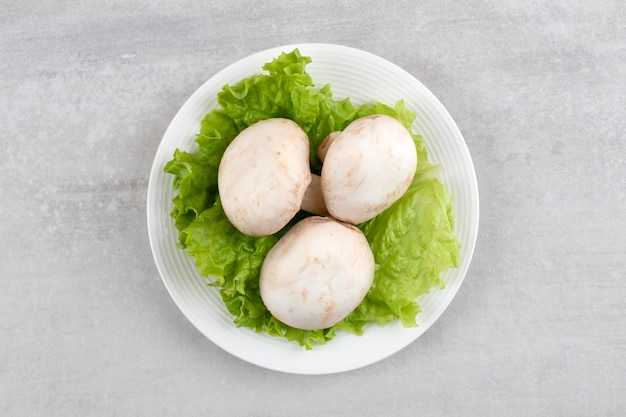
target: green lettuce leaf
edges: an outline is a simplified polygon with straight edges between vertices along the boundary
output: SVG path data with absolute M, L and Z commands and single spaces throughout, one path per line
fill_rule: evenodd
M 367 238 L 375 256 L 376 268 L 374 283 L 364 300 L 348 317 L 329 329 L 308 331 L 292 328 L 274 318 L 265 307 L 260 296 L 259 283 L 260 268 L 267 253 L 287 230 L 308 214 L 301 211 L 284 229 L 274 235 L 259 238 L 243 235 L 228 221 L 221 207 L 217 185 L 217 174 L 220 160 L 227 146 L 240 131 L 260 120 L 277 117 L 289 118 L 302 127 L 309 137 L 311 145 L 311 168 L 315 171 L 322 166 L 314 151 L 329 133 L 343 129 L 356 118 L 379 113 L 394 117 L 410 130 L 415 114 L 400 101 L 391 106 L 379 102 L 357 106 L 348 99 L 334 100 L 329 84 L 317 89 L 305 68 L 312 58 L 301 55 L 297 49 L 289 53 L 285 53 L 263 66 L 265 73 L 255 75 L 232 85 L 226 85 L 218 95 L 219 108 L 208 113 L 202 121 L 197 139 L 198 151 L 191 153 L 177 150 L 164 169 L 173 176 L 173 186 L 178 192 L 173 201 L 172 217 L 179 232 L 179 246 L 194 258 L 198 271 L 207 278 L 207 283 L 218 288 L 221 296 L 236 325 L 296 342 L 307 349 L 330 341 L 339 330 L 361 335 L 369 322 L 381 325 L 398 319 L 406 327 L 415 326 L 420 307 L 415 301 L 418 296 L 445 285 L 440 276 L 443 271 L 459 264 L 459 245 L 454 235 L 454 229 L 451 196 L 437 177 L 437 168 L 429 163 L 427 150 L 421 137 L 413 134 L 418 156 L 418 170 L 409 190 L 391 207 L 375 218 L 359 226 Z
M 415 300 L 419 296 L 427 293 L 434 287 L 444 288 L 445 284 L 439 275 L 450 267 L 457 267 L 460 261 L 459 244 L 453 232 L 454 220 L 451 205 L 452 201 L 444 186 L 432 174 L 438 168 L 432 167 L 424 171 L 418 172 L 413 182 L 403 197 L 387 210 L 375 218 L 361 225 L 361 229 L 367 237 L 375 257 L 377 268 L 375 281 L 367 295 L 364 308 L 371 304 L 377 307 L 374 316 L 370 315 L 371 311 L 367 309 L 360 313 L 365 316 L 359 319 L 373 321 L 383 325 L 388 317 L 398 318 L 406 328 L 416 325 L 415 318 L 420 309 Z

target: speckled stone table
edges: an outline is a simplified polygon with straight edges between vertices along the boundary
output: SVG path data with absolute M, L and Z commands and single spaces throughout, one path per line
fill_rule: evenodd
M 626 191 L 626 9 L 621 1 L 383 2 L 101 1 L 27 1 L 4 3 L 0 28 L 0 278 L 0 414 L 8 416 L 143 415 L 290 416 L 294 415 L 407 416 L 614 416 L 626 414 Z M 325 42 L 353 46 L 379 55 L 406 69 L 434 92 L 457 122 L 474 160 L 481 196 L 481 220 L 475 256 L 462 288 L 441 318 L 417 341 L 390 358 L 358 370 L 327 376 L 300 376 L 269 371 L 235 358 L 217 347 L 190 324 L 172 301 L 156 270 L 147 237 L 145 202 L 150 167 L 163 133 L 179 107 L 196 88 L 223 67 L 258 50 L 299 42 Z

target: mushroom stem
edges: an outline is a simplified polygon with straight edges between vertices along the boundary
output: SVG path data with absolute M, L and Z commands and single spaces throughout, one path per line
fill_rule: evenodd
M 333 132 L 332 132 L 328 135 L 326 137 L 321 143 L 318 148 L 316 152 L 318 157 L 322 163 L 323 163 L 326 156 L 328 150 L 330 146 L 336 137 L 340 135 L 342 133 L 339 131 L 335 131 Z
M 322 216 L 328 216 L 328 211 L 326 207 L 321 189 L 321 177 L 311 173 L 311 182 L 305 192 L 301 205 L 301 209 L 310 213 Z
M 321 188 L 321 178 L 319 175 L 311 174 L 312 179 L 305 193 L 301 206 L 302 210 L 310 213 L 322 216 L 328 216 L 329 214 L 323 196 Z M 342 132 L 338 131 L 335 131 L 326 136 L 317 149 L 317 155 L 321 162 L 323 163 L 329 147 L 334 140 Z

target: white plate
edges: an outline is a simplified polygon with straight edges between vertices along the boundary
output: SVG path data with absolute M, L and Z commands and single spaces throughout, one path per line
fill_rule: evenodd
M 147 198 L 147 216 L 149 237 L 155 261 L 163 281 L 175 303 L 195 327 L 214 343 L 233 355 L 256 365 L 278 371 L 301 374 L 327 374 L 351 370 L 377 362 L 395 353 L 417 339 L 438 319 L 456 294 L 467 272 L 474 249 L 478 228 L 479 206 L 477 181 L 471 158 L 461 133 L 445 108 L 428 89 L 403 69 L 375 55 L 349 47 L 325 44 L 299 44 L 277 47 L 254 54 L 235 63 L 216 74 L 198 89 L 179 110 L 167 130 L 157 151 L 150 176 Z M 177 148 L 189 151 L 197 149 L 194 141 L 204 115 L 217 106 L 217 94 L 225 84 L 232 84 L 261 71 L 262 65 L 284 52 L 289 52 L 297 47 L 303 55 L 313 57 L 307 68 L 318 88 L 330 82 L 335 98 L 350 97 L 356 105 L 377 100 L 392 105 L 401 98 L 417 115 L 412 129 L 423 136 L 432 162 L 442 166 L 440 178 L 454 198 L 455 225 L 462 259 L 460 266 L 444 273 L 445 289 L 435 290 L 419 299 L 422 311 L 418 316 L 418 328 L 405 329 L 397 322 L 381 327 L 370 325 L 362 336 L 341 333 L 325 345 L 307 351 L 295 343 L 234 326 L 232 318 L 223 304 L 216 288 L 207 286 L 204 278 L 197 272 L 193 260 L 176 246 L 178 235 L 170 215 L 174 193 L 171 186 L 173 177 L 162 170 Z

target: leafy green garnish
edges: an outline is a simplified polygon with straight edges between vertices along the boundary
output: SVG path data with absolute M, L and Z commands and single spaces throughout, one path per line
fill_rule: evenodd
M 308 215 L 302 212 L 276 235 L 257 238 L 241 234 L 227 219 L 221 207 L 217 185 L 217 174 L 220 160 L 227 146 L 241 130 L 263 119 L 281 117 L 293 120 L 307 133 L 311 146 L 311 169 L 320 170 L 321 164 L 316 155 L 316 148 L 329 133 L 342 130 L 355 119 L 371 114 L 386 114 L 394 117 L 410 130 L 415 114 L 400 101 L 392 107 L 379 102 L 357 106 L 348 99 L 338 100 L 333 99 L 330 84 L 317 89 L 305 67 L 312 61 L 297 50 L 281 55 L 262 67 L 268 72 L 247 78 L 234 85 L 226 85 L 218 95 L 219 108 L 208 113 L 203 120 L 197 137 L 198 151 L 193 153 L 177 150 L 163 169 L 174 176 L 173 186 L 178 191 L 171 214 L 179 231 L 179 246 L 195 259 L 197 269 L 204 276 L 213 278 L 208 284 L 216 286 L 236 325 L 295 341 L 308 349 L 331 340 L 339 329 L 361 335 L 369 322 L 381 325 L 398 319 L 406 327 L 416 326 L 416 316 L 421 310 L 415 299 L 433 288 L 443 288 L 445 284 L 440 278 L 441 272 L 460 263 L 459 245 L 454 234 L 451 196 L 437 177 L 437 167 L 430 164 L 423 140 L 420 135 L 413 135 L 418 155 L 418 168 L 413 182 L 403 197 L 379 216 L 358 226 L 367 237 L 375 257 L 376 269 L 374 283 L 362 303 L 348 317 L 329 329 L 310 331 L 292 328 L 275 319 L 265 307 L 260 296 L 259 283 L 260 269 L 266 254 L 286 231 L 298 220 Z

